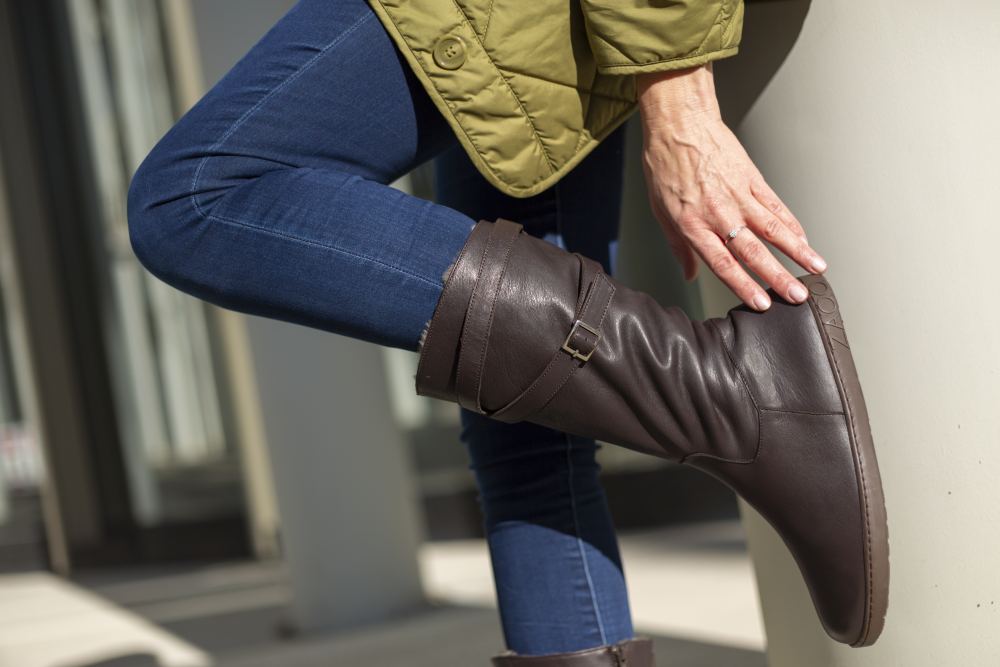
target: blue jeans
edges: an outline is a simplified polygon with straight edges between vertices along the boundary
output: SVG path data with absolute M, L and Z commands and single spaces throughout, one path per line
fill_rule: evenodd
M 441 295 L 443 273 L 458 253 L 477 219 L 502 216 L 522 223 L 531 234 L 594 258 L 612 272 L 621 192 L 622 131 L 615 132 L 562 181 L 534 198 L 505 197 L 482 178 L 364 0 L 302 0 L 158 143 L 133 177 L 128 200 L 129 233 L 135 254 L 149 271 L 172 286 L 222 307 L 304 325 L 380 344 L 416 351 L 420 334 Z M 596 442 L 525 422 L 510 425 L 461 409 L 461 438 L 467 447 L 480 492 L 507 647 L 525 655 L 579 650 L 633 636 L 618 546 L 594 460 Z M 392 189 L 387 184 L 435 157 L 437 204 Z

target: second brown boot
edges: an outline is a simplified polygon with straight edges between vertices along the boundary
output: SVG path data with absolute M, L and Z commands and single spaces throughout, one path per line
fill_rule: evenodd
M 611 645 L 607 645 L 565 653 L 542 655 L 521 655 L 509 651 L 491 658 L 493 667 L 655 667 L 653 644 L 651 639 L 643 637 L 625 640 Z
M 477 223 L 450 271 L 420 351 L 416 380 L 416 393 L 455 402 L 494 419 L 512 422 L 523 420 L 620 445 L 700 469 L 722 481 L 759 511 L 777 531 L 798 563 L 825 631 L 836 640 L 856 647 L 872 644 L 881 633 L 888 602 L 888 537 L 881 482 L 864 400 L 836 298 L 825 276 L 802 276 L 811 293 L 806 303 L 793 305 L 771 292 L 772 306 L 764 313 L 736 307 L 724 317 L 694 322 L 678 308 L 665 308 L 646 293 L 631 289 L 605 274 L 597 262 L 525 233 L 519 223 L 502 220 Z

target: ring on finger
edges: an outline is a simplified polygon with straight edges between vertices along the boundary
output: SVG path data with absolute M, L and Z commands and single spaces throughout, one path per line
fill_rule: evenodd
M 742 225 L 731 230 L 727 233 L 725 238 L 724 245 L 728 245 L 729 242 L 736 238 L 740 231 L 748 228 Z

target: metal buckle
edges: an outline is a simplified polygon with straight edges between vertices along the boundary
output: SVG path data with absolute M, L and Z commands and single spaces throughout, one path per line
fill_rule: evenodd
M 592 327 L 579 319 L 576 319 L 569 333 L 563 343 L 561 349 L 571 354 L 574 359 L 578 359 L 585 362 L 589 360 L 596 348 L 601 336 L 600 331 Z M 571 347 L 569 343 L 577 327 L 582 327 L 596 336 L 592 349 L 586 354 L 581 353 L 579 349 Z

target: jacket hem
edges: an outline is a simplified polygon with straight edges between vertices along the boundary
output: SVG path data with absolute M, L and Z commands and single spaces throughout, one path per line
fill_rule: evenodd
M 378 0 L 368 0 L 370 5 L 438 110 L 452 129 L 456 137 L 476 168 L 488 182 L 504 194 L 517 198 L 526 198 L 541 193 L 556 183 L 571 170 L 609 134 L 620 125 L 639 108 L 634 101 L 597 133 L 581 144 L 575 153 L 558 167 L 553 167 L 549 162 L 550 173 L 526 186 L 506 180 L 491 167 L 467 133 L 454 111 L 429 76 L 392 19 L 389 13 Z

